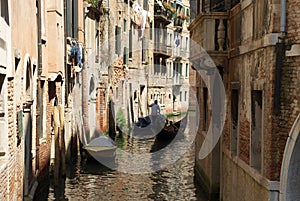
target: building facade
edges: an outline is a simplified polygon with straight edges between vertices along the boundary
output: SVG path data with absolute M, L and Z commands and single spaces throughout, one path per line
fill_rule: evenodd
M 32 200 L 35 194 L 43 189 L 49 175 L 49 171 L 53 171 L 57 179 L 59 170 L 64 174 L 66 160 L 70 162 L 72 149 L 76 151 L 77 141 L 77 133 L 74 129 L 76 121 L 69 109 L 74 107 L 69 104 L 73 97 L 68 87 L 72 82 L 68 78 L 67 67 L 66 34 L 68 25 L 66 16 L 70 14 L 64 5 L 70 5 L 70 1 L 52 1 L 41 0 L 28 2 L 10 1 L 1 1 L 0 5 L 1 9 L 1 36 L 0 86 L 1 91 L 0 102 L 0 125 L 1 133 L 0 150 L 1 154 L 0 161 L 1 173 L 0 200 Z M 73 10 L 73 17 L 81 27 L 73 30 L 78 34 L 83 26 L 83 15 Z M 75 0 L 73 4 L 81 11 L 83 7 L 81 2 Z M 83 37 L 78 37 L 77 40 L 83 42 Z
M 299 3 L 295 1 L 282 1 L 191 1 L 195 10 L 191 12 L 194 18 L 190 26 L 191 32 L 191 38 L 201 44 L 213 60 L 223 79 L 227 100 L 225 123 L 221 139 L 209 156 L 202 160 L 196 158 L 198 176 L 206 186 L 206 190 L 212 199 L 229 200 L 297 200 L 299 196 L 298 186 L 299 180 L 294 171 L 299 171 L 299 161 L 295 160 L 295 156 L 299 151 L 298 137 L 299 131 L 299 97 L 298 93 L 299 77 L 299 57 L 298 44 L 299 34 L 295 31 L 299 28 L 298 15 L 295 8 Z M 213 97 L 208 97 L 206 87 L 199 76 L 197 85 L 201 119 L 196 142 L 198 152 L 207 132 L 208 122 L 211 116 L 211 112 L 214 108 L 211 103 Z

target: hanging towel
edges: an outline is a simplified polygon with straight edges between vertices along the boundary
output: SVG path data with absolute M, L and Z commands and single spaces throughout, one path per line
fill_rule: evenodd
M 141 30 L 145 30 L 146 21 L 147 21 L 148 12 L 146 10 L 142 10 L 142 21 Z
M 179 35 L 177 35 L 175 40 L 175 44 L 177 48 L 180 44 L 180 39 Z
M 82 67 L 82 48 L 80 44 L 78 42 L 77 45 L 77 63 L 80 68 Z

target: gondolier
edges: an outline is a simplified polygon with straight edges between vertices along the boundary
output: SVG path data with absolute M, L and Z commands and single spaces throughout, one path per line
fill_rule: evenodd
M 152 122 L 156 122 L 157 117 L 160 113 L 160 108 L 158 104 L 158 101 L 156 100 L 155 99 L 154 103 L 150 104 L 149 107 L 151 107 L 151 113 L 150 117 Z

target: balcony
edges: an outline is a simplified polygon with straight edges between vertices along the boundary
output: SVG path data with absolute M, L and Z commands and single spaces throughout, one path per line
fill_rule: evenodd
M 159 42 L 155 42 L 154 45 L 154 54 L 159 54 L 166 57 L 170 57 L 172 53 L 172 49 L 171 46 L 168 46 L 167 43 Z
M 174 23 L 173 25 L 179 29 L 182 29 L 182 27 L 185 21 L 189 19 L 189 17 L 182 13 L 180 14 L 178 14 L 174 19 Z
M 172 22 L 172 18 L 173 16 L 172 12 L 159 5 L 160 4 L 156 3 L 154 5 L 154 20 L 156 20 L 162 22 L 166 25 L 170 24 Z
M 196 59 L 200 56 L 199 47 L 200 46 L 210 55 L 217 65 L 223 66 L 226 65 L 228 37 L 227 29 L 228 23 L 228 14 L 225 12 L 212 12 L 212 13 L 200 15 L 196 19 L 192 21 L 189 27 L 192 41 L 195 41 L 195 44 L 191 44 L 190 55 L 190 59 Z

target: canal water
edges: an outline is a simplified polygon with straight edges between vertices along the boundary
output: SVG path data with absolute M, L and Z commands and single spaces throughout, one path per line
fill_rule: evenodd
M 97 161 L 84 158 L 79 156 L 72 166 L 68 168 L 66 178 L 61 178 L 58 186 L 54 187 L 52 179 L 48 182 L 47 191 L 38 196 L 35 200 L 76 200 L 123 201 L 127 201 L 138 200 L 136 201 L 149 200 L 161 201 L 170 200 L 193 200 L 204 201 L 208 200 L 203 195 L 202 190 L 195 180 L 194 173 L 194 151 L 191 147 L 181 158 L 174 163 L 162 169 L 153 172 L 138 174 L 133 174 L 121 172 L 116 170 L 112 170 L 102 165 Z M 118 147 L 128 152 L 135 153 L 153 153 L 167 146 L 172 140 L 158 140 L 155 138 L 143 140 L 138 140 L 126 135 L 120 135 L 116 140 Z

